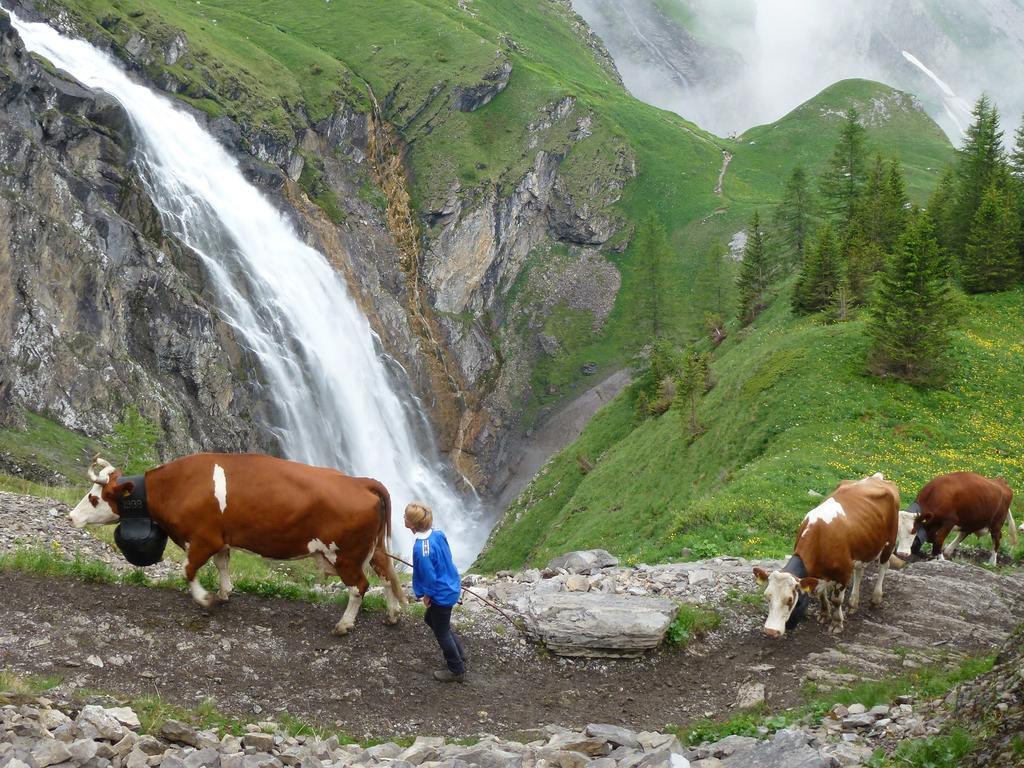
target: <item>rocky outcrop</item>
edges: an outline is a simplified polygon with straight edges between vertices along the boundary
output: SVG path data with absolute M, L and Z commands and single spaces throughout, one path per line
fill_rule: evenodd
M 127 119 L 116 102 L 46 68 L 26 52 L 4 16 L 0 89 L 0 254 L 0 271 L 5 279 L 0 289 L 0 393 L 10 406 L 9 421 L 26 408 L 88 435 L 105 435 L 130 403 L 164 429 L 161 451 L 168 456 L 198 450 L 276 450 L 276 440 L 267 429 L 273 399 L 260 388 L 257 364 L 216 309 L 197 257 L 165 234 L 134 160 L 134 142 Z M 402 304 L 404 284 L 396 247 L 380 208 L 364 198 L 371 117 L 343 104 L 328 118 L 305 127 L 289 139 L 241 126 L 225 116 L 212 120 L 193 112 L 224 145 L 237 151 L 244 173 L 289 215 L 306 240 L 320 249 L 346 278 L 391 354 L 400 362 L 418 394 L 428 395 L 431 385 Z M 178 33 L 163 41 L 129 40 L 124 51 L 139 57 L 128 62 L 139 69 L 188 55 L 188 40 Z M 309 198 L 318 190 L 329 189 L 340 205 L 335 222 Z M 60 13 L 52 21 L 69 32 L 70 20 Z
M 0 374 L 10 406 L 38 411 L 71 428 L 95 435 L 107 433 L 129 403 L 164 427 L 167 451 L 182 452 L 202 447 L 234 450 L 271 443 L 251 420 L 260 409 L 250 372 L 253 364 L 231 330 L 209 307 L 196 257 L 162 236 L 161 226 L 132 161 L 133 146 L 126 116 L 114 101 L 48 70 L 25 52 L 5 13 L 0 16 Z
M 487 104 L 496 96 L 504 90 L 509 81 L 513 66 L 511 61 L 504 59 L 493 71 L 486 73 L 479 83 L 474 85 L 458 86 L 454 89 L 452 97 L 452 109 L 463 112 L 472 112 Z

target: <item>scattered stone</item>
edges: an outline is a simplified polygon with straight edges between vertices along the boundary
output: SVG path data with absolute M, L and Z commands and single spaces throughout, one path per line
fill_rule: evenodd
M 738 709 L 746 709 L 758 706 L 765 702 L 765 685 L 762 683 L 755 683 L 751 682 L 742 684 L 739 688 L 735 704 Z

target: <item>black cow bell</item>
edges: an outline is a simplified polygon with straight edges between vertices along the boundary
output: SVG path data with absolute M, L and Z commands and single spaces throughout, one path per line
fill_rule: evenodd
M 120 522 L 114 532 L 115 543 L 129 562 L 137 566 L 149 566 L 162 560 L 168 537 L 166 532 L 155 523 L 149 515 L 148 510 L 144 477 L 139 476 L 122 479 L 133 482 L 134 487 L 131 493 L 118 500 Z

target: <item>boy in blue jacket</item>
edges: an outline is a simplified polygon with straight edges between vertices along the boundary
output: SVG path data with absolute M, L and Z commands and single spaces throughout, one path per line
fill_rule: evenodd
M 446 661 L 447 669 L 433 671 L 433 677 L 440 682 L 465 682 L 466 657 L 461 640 L 450 628 L 451 610 L 459 601 L 461 593 L 460 577 L 453 561 L 449 545 L 443 532 L 432 529 L 432 511 L 426 506 L 412 502 L 405 509 L 404 524 L 415 536 L 413 548 L 413 591 L 417 599 L 421 599 L 426 607 L 425 622 L 432 629 Z

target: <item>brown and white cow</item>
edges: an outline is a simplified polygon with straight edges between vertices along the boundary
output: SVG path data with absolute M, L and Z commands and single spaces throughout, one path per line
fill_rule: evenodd
M 871 600 L 872 606 L 881 604 L 883 582 L 896 542 L 900 494 L 895 484 L 878 473 L 858 481 L 843 480 L 834 492 L 806 515 L 799 528 L 794 553 L 783 568 L 769 573 L 759 566 L 752 569 L 760 584 L 766 584 L 765 595 L 770 606 L 764 629 L 765 635 L 776 638 L 783 636 L 802 612 L 803 594 L 818 590 L 822 611 L 821 620 L 831 622 L 830 631 L 840 633 L 844 624 L 843 603 L 847 588 L 851 591 L 849 606 L 851 613 L 858 608 L 864 570 L 869 562 L 878 561 L 879 571 Z
M 391 531 L 391 505 L 389 491 L 376 479 L 348 477 L 340 472 L 258 454 L 207 454 L 185 456 L 147 471 L 143 477 L 150 516 L 188 556 L 184 571 L 193 599 L 206 608 L 215 601 L 196 578 L 199 568 L 212 557 L 220 574 L 219 599 L 226 600 L 232 588 L 228 568 L 231 548 L 242 549 L 273 559 L 314 558 L 326 573 L 338 575 L 349 590 L 349 604 L 333 631 L 341 636 L 352 628 L 368 584 L 365 569 L 370 565 L 384 581 L 387 604 L 386 623 L 396 623 L 399 607 L 406 601 L 387 549 Z M 133 491 L 133 483 L 106 461 L 97 457 L 88 471 L 93 488 L 69 514 L 74 527 L 119 522 L 119 501 Z
M 968 535 L 990 533 L 993 548 L 988 563 L 996 565 L 1004 521 L 1009 521 L 1009 534 L 1012 545 L 1017 546 L 1016 526 L 1010 507 L 1014 493 L 1002 477 L 991 479 L 973 472 L 955 472 L 935 477 L 924 486 L 908 509 L 900 512 L 900 526 L 897 553 L 900 557 L 919 555 L 926 540 L 932 544 L 931 554 L 941 559 L 951 558 L 960 542 Z M 951 543 L 944 547 L 945 540 L 955 528 L 958 533 Z

